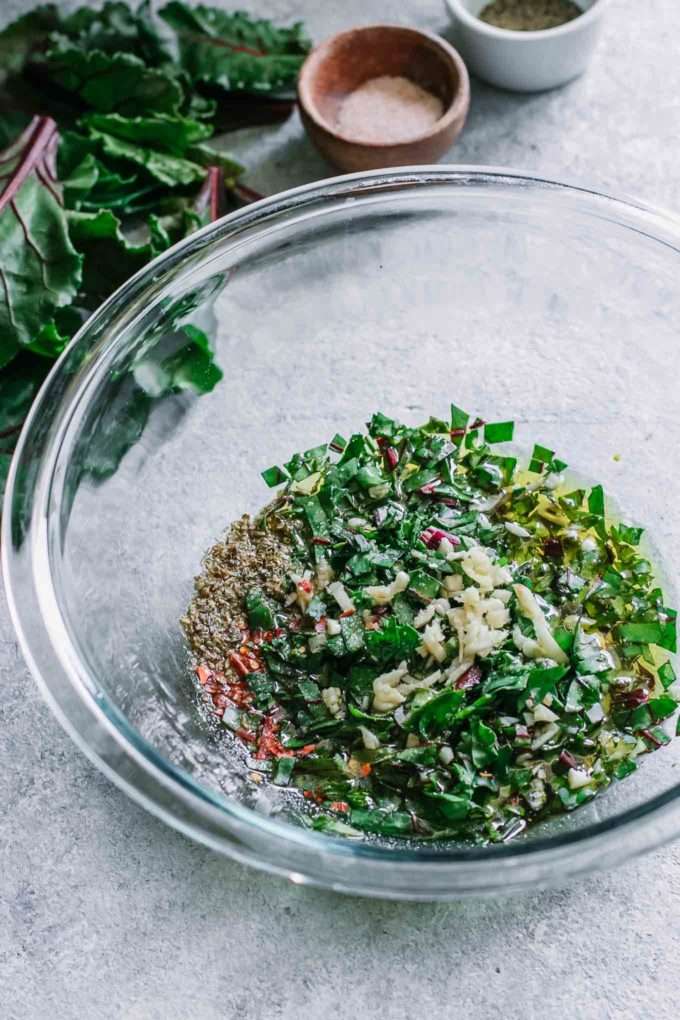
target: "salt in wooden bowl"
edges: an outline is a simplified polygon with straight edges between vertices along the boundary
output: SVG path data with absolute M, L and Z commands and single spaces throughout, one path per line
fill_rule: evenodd
M 452 146 L 463 127 L 469 106 L 470 90 L 466 66 L 457 51 L 444 40 L 429 32 L 392 25 L 375 25 L 336 34 L 315 48 L 301 69 L 298 84 L 298 100 L 303 123 L 313 144 L 338 169 L 349 172 L 438 161 Z M 366 82 L 384 76 L 406 78 L 441 100 L 443 115 L 424 131 L 404 141 L 381 141 L 378 125 L 372 141 L 359 140 L 338 128 L 338 118 L 342 104 L 350 93 Z

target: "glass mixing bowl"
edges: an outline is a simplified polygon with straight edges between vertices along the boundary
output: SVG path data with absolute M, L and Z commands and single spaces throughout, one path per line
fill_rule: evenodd
M 648 528 L 668 581 L 677 575 L 680 558 L 680 369 L 675 358 L 680 307 L 680 224 L 652 209 L 504 170 L 417 168 L 346 177 L 306 186 L 249 207 L 195 234 L 144 269 L 93 316 L 55 367 L 26 423 L 9 481 L 2 536 L 5 577 L 11 609 L 26 658 L 55 712 L 83 751 L 131 797 L 181 831 L 229 855 L 300 881 L 363 894 L 424 899 L 534 887 L 620 861 L 680 832 L 679 740 L 648 757 L 638 772 L 578 811 L 535 828 L 508 845 L 486 848 L 345 840 L 311 831 L 293 821 L 290 792 L 243 782 L 244 763 L 227 734 L 208 719 L 194 688 L 178 620 L 188 604 L 202 554 L 230 521 L 268 500 L 259 471 L 333 435 L 358 429 L 376 408 L 414 424 L 446 412 L 450 401 L 495 420 L 517 419 L 520 442 L 538 441 L 556 450 L 582 475 L 600 480 L 625 513 Z M 212 378 L 194 331 L 209 335 L 223 379 Z

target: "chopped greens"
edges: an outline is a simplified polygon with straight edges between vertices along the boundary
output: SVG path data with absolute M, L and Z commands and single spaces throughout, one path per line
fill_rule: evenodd
M 516 458 L 498 455 L 496 445 L 513 439 L 513 422 L 488 424 L 452 405 L 450 421 L 433 418 L 417 429 L 377 413 L 364 431 L 294 455 L 285 465 L 262 472 L 266 485 L 285 487 L 254 523 L 263 533 L 287 535 L 286 555 L 267 581 L 276 598 L 252 587 L 235 590 L 243 617 L 241 639 L 226 656 L 201 629 L 200 643 L 187 631 L 197 659 L 199 684 L 229 728 L 244 742 L 258 772 L 310 805 L 302 818 L 315 829 L 337 835 L 456 839 L 482 844 L 512 840 L 530 824 L 578 806 L 637 769 L 639 757 L 668 743 L 680 693 L 670 656 L 676 652 L 676 611 L 669 609 L 640 545 L 643 530 L 608 518 L 602 486 L 570 490 L 560 474 L 567 466 L 548 448 L 536 444 L 526 469 L 518 472 Z M 199 594 L 209 587 L 205 573 L 196 581 Z

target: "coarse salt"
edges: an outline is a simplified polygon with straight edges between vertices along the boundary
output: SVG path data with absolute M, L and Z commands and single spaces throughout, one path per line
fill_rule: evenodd
M 416 138 L 428 131 L 443 115 L 443 105 L 440 99 L 405 77 L 384 75 L 366 81 L 346 97 L 339 110 L 336 126 L 340 133 L 354 141 L 372 144 L 399 143 Z

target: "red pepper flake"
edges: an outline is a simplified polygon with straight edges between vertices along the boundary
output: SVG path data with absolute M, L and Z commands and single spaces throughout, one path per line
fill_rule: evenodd
M 316 744 L 308 744 L 296 751 L 297 756 L 305 756 L 310 754 L 316 751 Z
M 228 695 L 230 699 L 238 708 L 245 709 L 249 708 L 253 699 L 253 695 L 246 684 L 242 681 L 236 681 L 228 685 Z
M 362 777 L 366 777 L 371 774 L 372 768 L 369 763 L 364 763 L 360 769 L 360 774 Z
M 304 578 L 298 581 L 296 586 L 299 590 L 308 594 L 311 594 L 313 589 L 311 583 L 308 579 Z
M 313 544 L 322 545 L 326 546 L 331 544 L 331 539 L 324 537 L 320 536 L 315 536 L 311 540 Z
M 455 681 L 454 687 L 459 690 L 472 688 L 480 683 L 482 679 L 482 671 L 478 666 L 473 665 Z
M 243 741 L 250 743 L 257 743 L 257 737 L 254 732 L 241 729 L 235 731 L 237 737 L 238 737 Z
M 235 670 L 241 677 L 246 677 L 250 671 L 243 660 L 234 652 L 229 652 L 229 662 Z
M 341 801 L 330 803 L 329 808 L 332 810 L 345 813 L 349 812 L 349 804 Z
M 213 714 L 218 717 L 223 717 L 225 712 L 225 707 L 216 707 L 214 710 Z
M 282 746 L 276 735 L 280 725 L 269 716 L 265 718 L 257 752 L 255 758 L 261 760 L 267 759 L 269 757 L 275 757 L 282 756 L 283 750 Z
M 304 791 L 303 789 L 303 797 L 306 799 L 313 799 L 314 797 L 314 793 L 310 790 L 305 789 Z
M 347 618 L 355 614 L 356 611 L 355 608 L 350 608 L 339 614 L 338 619 L 342 619 Z
M 202 686 L 206 685 L 209 679 L 212 678 L 213 674 L 211 670 L 204 666 L 199 666 L 195 671 L 199 682 Z

